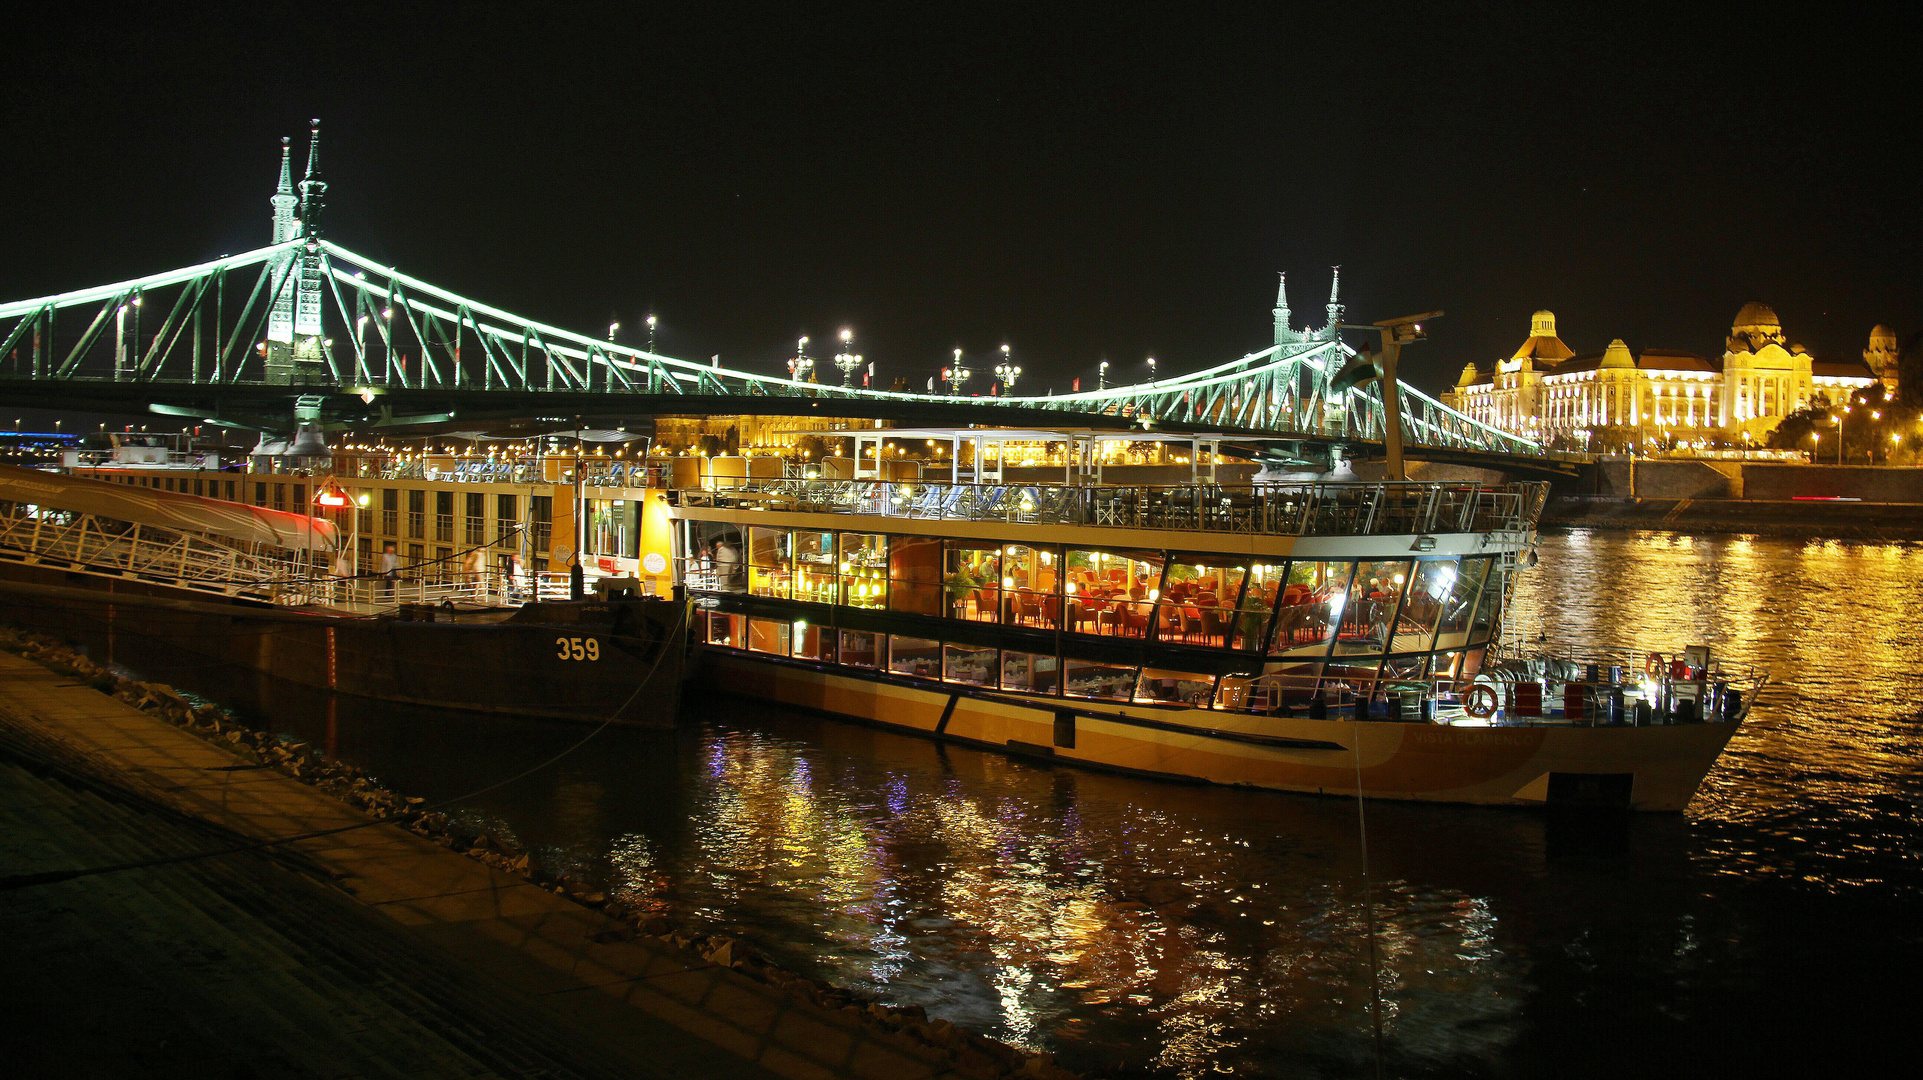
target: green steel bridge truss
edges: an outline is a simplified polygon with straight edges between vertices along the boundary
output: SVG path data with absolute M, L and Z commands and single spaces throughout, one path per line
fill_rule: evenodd
M 721 398 L 740 398 L 745 413 L 757 398 L 863 399 L 867 402 L 978 407 L 991 426 L 995 409 L 1058 411 L 1065 425 L 1160 424 L 1332 442 L 1381 440 L 1384 428 L 1382 398 L 1373 385 L 1332 394 L 1329 380 L 1355 352 L 1335 339 L 1293 341 L 1198 371 L 1147 382 L 1060 395 L 960 397 L 819 384 L 680 359 L 575 333 L 503 311 L 385 267 L 326 240 L 298 239 L 166 273 L 0 306 L 0 377 L 45 382 L 256 387 L 285 383 L 290 395 L 406 389 L 688 397 L 706 412 Z M 1401 392 L 1403 437 L 1408 446 L 1542 457 L 1540 444 L 1472 419 L 1404 383 Z M 308 342 L 301 370 L 269 380 L 267 320 L 281 290 L 296 289 L 302 256 L 320 265 L 326 334 Z

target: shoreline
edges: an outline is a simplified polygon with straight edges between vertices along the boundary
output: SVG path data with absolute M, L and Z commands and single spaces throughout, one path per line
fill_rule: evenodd
M 657 990 L 651 998 L 619 993 L 597 1013 L 645 1012 L 682 1030 L 694 1045 L 711 1047 L 716 1069 L 736 1061 L 746 1075 L 758 1067 L 776 1075 L 910 1076 L 1074 1080 L 1049 1054 L 1025 1051 L 960 1029 L 913 1006 L 889 1006 L 852 991 L 779 967 L 732 933 L 700 934 L 676 925 L 666 905 L 630 902 L 549 872 L 527 854 L 508 851 L 496 836 L 466 828 L 417 798 L 406 797 L 370 780 L 362 770 L 239 723 L 218 705 L 196 705 L 165 684 L 121 678 L 51 636 L 0 626 L 0 656 L 17 657 L 32 668 L 75 681 L 35 686 L 40 695 L 83 698 L 119 707 L 82 711 L 113 715 L 88 722 L 152 727 L 135 742 L 143 749 L 167 743 L 173 754 L 228 762 L 170 769 L 170 786 L 149 792 L 156 765 L 102 750 L 96 733 L 66 729 L 50 709 L 0 711 L 0 722 L 69 746 L 99 765 L 94 782 L 147 799 L 161 798 L 218 828 L 271 843 L 263 847 L 329 864 L 334 851 L 370 845 L 396 864 L 387 881 L 363 882 L 359 872 L 373 860 L 363 851 L 331 871 L 342 894 L 384 917 L 398 914 L 376 896 L 396 888 L 412 897 L 396 927 L 419 930 L 421 919 L 436 921 L 432 889 L 454 878 L 484 878 L 480 892 L 515 892 L 519 908 L 553 909 L 542 920 L 584 927 L 599 951 L 633 954 L 600 959 L 614 977 L 632 966 Z M 289 832 L 228 812 L 228 792 L 237 775 L 282 805 L 295 804 L 304 828 L 321 819 L 336 826 L 325 842 L 282 842 Z M 520 950 L 547 964 L 565 941 L 524 941 Z M 192 802 L 197 782 L 220 794 L 218 815 Z M 492 932 L 469 914 L 438 930 Z M 568 957 L 564 974 L 579 979 L 581 958 Z M 685 995 L 670 990 L 677 980 L 690 983 Z M 510 936 L 528 932 L 517 924 L 505 928 Z M 473 896 L 473 888 L 444 895 Z
M 1898 541 L 1923 540 L 1923 503 L 1893 503 L 1814 500 L 1665 499 L 1553 495 L 1539 518 L 1539 528 L 1546 530 L 1662 531 L 1706 535 L 1755 535 L 1781 538 Z

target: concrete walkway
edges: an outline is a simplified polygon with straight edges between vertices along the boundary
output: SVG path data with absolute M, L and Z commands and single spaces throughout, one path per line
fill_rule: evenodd
M 260 852 L 228 854 L 0 890 L 0 1017 L 12 1075 L 113 1076 L 420 1076 L 909 1078 L 971 1075 L 934 1049 L 642 936 L 622 923 L 395 826 L 379 824 Z M 327 795 L 14 655 L 0 653 L 0 876 L 141 862 L 367 822 L 369 818 Z

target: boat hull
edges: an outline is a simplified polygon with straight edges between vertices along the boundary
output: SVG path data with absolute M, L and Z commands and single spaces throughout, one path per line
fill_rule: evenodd
M 1540 806 L 1567 801 L 1616 805 L 1642 811 L 1682 811 L 1738 725 L 1728 722 L 1648 727 L 1558 726 L 1462 727 L 1420 723 L 1306 719 L 976 691 L 700 645 L 694 679 L 708 688 L 947 740 L 1068 764 L 1186 781 L 1338 795 L 1361 793 L 1372 798 L 1486 805 Z
M 508 620 L 486 622 L 334 617 L 182 595 L 167 587 L 8 565 L 0 577 L 19 584 L 0 589 L 0 619 L 21 627 L 123 641 L 135 636 L 309 686 L 408 704 L 555 719 L 665 726 L 675 723 L 685 664 L 685 603 L 652 600 L 531 604 Z

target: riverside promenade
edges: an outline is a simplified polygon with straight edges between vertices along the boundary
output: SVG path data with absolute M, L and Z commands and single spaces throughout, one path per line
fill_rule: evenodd
M 676 1077 L 905 1078 L 985 1075 L 935 1048 L 754 979 L 393 824 L 378 823 L 334 797 L 18 656 L 0 652 L 0 933 L 0 1016 L 10 1075 L 25 1077 Z M 268 848 L 260 840 L 346 830 Z

